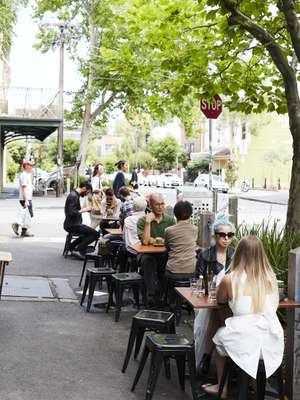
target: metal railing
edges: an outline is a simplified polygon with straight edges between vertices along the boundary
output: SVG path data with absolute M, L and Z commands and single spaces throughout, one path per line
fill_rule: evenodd
M 16 117 L 40 119 L 59 118 L 58 101 L 58 89 L 24 87 L 10 87 L 0 86 L 0 117 Z

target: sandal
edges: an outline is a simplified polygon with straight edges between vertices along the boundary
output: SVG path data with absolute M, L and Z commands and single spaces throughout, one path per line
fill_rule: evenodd
M 214 396 L 218 396 L 218 392 L 219 388 L 218 384 L 214 384 L 216 385 L 209 385 L 204 388 L 203 388 L 206 393 Z M 221 398 L 222 399 L 226 399 L 227 397 L 227 392 L 225 392 L 224 389 Z

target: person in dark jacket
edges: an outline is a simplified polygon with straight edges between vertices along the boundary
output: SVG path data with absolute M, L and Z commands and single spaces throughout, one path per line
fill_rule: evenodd
M 90 206 L 82 208 L 80 204 L 80 198 L 85 196 L 92 191 L 92 187 L 90 183 L 86 182 L 82 182 L 75 190 L 71 191 L 66 200 L 64 209 L 65 213 L 64 229 L 68 232 L 80 236 L 72 242 L 70 246 L 71 254 L 78 256 L 77 251 L 81 257 L 86 254 L 87 246 L 99 238 L 99 232 L 92 228 L 82 223 L 82 213 L 92 211 Z
M 196 273 L 197 277 L 205 274 L 209 270 L 212 274 L 216 276 L 225 268 L 226 273 L 228 269 L 233 256 L 234 250 L 230 245 L 231 239 L 233 237 L 221 237 L 220 241 L 223 245 L 219 250 L 220 243 L 210 247 L 199 254 L 196 266 Z M 223 254 L 220 256 L 223 257 L 224 264 L 220 262 L 220 258 L 219 254 Z M 218 235 L 220 233 L 216 232 L 218 233 L 214 235 Z
M 215 279 L 217 287 L 228 271 L 233 255 L 234 250 L 231 246 L 232 240 L 235 234 L 235 229 L 226 215 L 222 214 L 217 216 L 212 228 L 212 234 L 215 244 L 200 253 L 196 265 L 196 276 L 198 277 L 207 273 L 208 276 Z M 196 360 L 198 368 L 203 374 L 208 373 L 212 351 L 214 347 L 212 339 L 217 329 L 222 325 L 223 321 L 221 321 L 217 312 L 209 312 L 212 310 L 204 310 L 204 312 L 197 312 L 195 319 L 194 330 L 196 353 Z
M 127 164 L 125 160 L 120 160 L 114 165 L 116 165 L 118 169 L 118 173 L 116 175 L 113 183 L 113 187 L 114 195 L 117 197 L 119 197 L 119 189 L 122 187 L 126 186 L 125 173 L 127 168 Z
M 137 170 L 138 172 L 137 168 L 134 168 L 132 171 L 131 179 L 130 179 L 129 183 L 135 191 L 136 190 L 138 189 L 138 175 Z

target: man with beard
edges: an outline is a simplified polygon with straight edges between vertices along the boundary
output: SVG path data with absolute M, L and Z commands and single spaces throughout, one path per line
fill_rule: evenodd
M 82 223 L 82 213 L 92 211 L 90 206 L 85 207 L 81 207 L 80 198 L 85 196 L 92 191 L 92 185 L 88 182 L 82 182 L 77 189 L 71 191 L 66 200 L 65 205 L 65 215 L 64 228 L 66 231 L 75 235 L 79 235 L 79 237 L 72 242 L 69 249 L 73 255 L 78 256 L 77 251 L 81 257 L 86 254 L 87 246 L 91 243 L 95 241 L 99 238 L 99 232 L 92 228 Z

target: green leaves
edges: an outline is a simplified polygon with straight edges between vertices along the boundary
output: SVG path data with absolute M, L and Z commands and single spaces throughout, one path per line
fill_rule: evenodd
M 169 170 L 173 168 L 176 164 L 177 159 L 181 153 L 181 149 L 176 140 L 173 136 L 168 136 L 164 139 L 159 141 L 153 139 L 149 142 L 149 146 L 150 154 L 156 159 L 157 163 L 157 168 L 161 170 Z
M 0 2 L 0 24 L 1 28 L 0 45 L 0 56 L 2 59 L 3 55 L 6 57 L 8 56 L 12 41 L 13 28 L 17 18 L 17 14 L 19 6 L 26 4 L 26 0 L 6 0 Z

